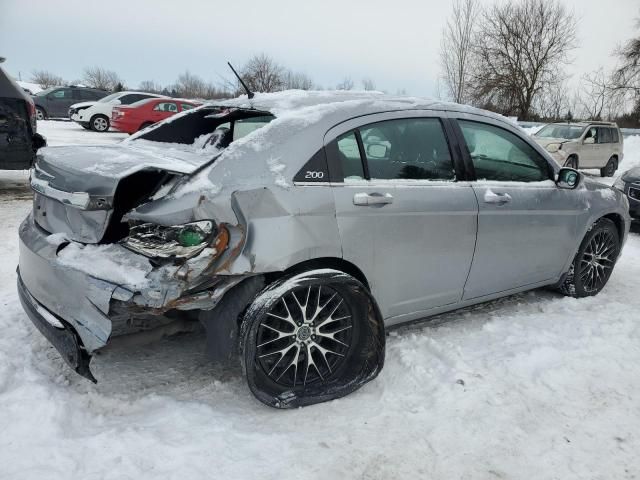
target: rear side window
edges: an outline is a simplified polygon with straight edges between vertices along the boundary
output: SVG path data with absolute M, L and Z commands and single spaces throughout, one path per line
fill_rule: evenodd
M 399 179 L 416 180 L 455 180 L 455 170 L 445 134 L 440 120 L 435 118 L 411 118 L 383 121 L 363 126 L 353 131 L 346 133 L 327 145 L 327 154 L 333 163 L 340 166 L 345 181 L 352 179 L 389 180 Z
M 612 140 L 611 135 L 611 129 L 607 127 L 599 127 L 598 129 L 598 133 L 597 137 L 598 139 L 598 143 L 603 144 L 611 143 Z
M 49 98 L 56 100 L 70 99 L 73 98 L 71 89 L 59 89 L 49 94 Z
M 194 108 L 194 105 L 183 103 L 181 103 L 181 107 L 183 111 L 185 110 L 189 110 Z
M 619 143 L 619 136 L 618 129 L 616 128 L 612 128 L 611 131 L 612 142 L 615 143 Z
M 550 179 L 547 161 L 524 141 L 516 135 L 504 129 L 491 125 L 472 121 L 458 120 L 475 170 L 477 180 L 512 181 L 529 182 Z
M 439 180 L 455 180 L 455 173 L 447 141 L 440 120 L 433 118 L 413 118 L 386 121 L 374 124 L 360 129 L 365 157 L 371 179 L 416 179 Z
M 144 99 L 150 98 L 152 98 L 147 95 L 141 94 L 129 94 L 123 96 L 119 98 L 121 104 L 124 105 L 129 105 Z
M 154 108 L 155 111 L 168 112 L 178 112 L 178 108 L 176 104 L 171 102 L 164 102 L 157 104 Z

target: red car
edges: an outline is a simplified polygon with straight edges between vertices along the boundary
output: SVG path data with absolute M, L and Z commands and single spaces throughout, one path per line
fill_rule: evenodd
M 119 131 L 131 134 L 157 122 L 161 121 L 177 113 L 188 110 L 200 105 L 196 102 L 185 100 L 166 98 L 153 98 L 139 101 L 129 105 L 116 106 L 112 110 L 112 114 L 111 127 Z

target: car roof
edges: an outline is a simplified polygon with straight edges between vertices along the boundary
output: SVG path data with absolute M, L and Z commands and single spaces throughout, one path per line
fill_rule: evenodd
M 552 124 L 556 125 L 575 126 L 582 127 L 586 127 L 591 125 L 604 126 L 617 127 L 617 124 L 615 122 L 597 121 L 593 121 L 591 122 L 556 122 Z
M 381 92 L 363 91 L 316 91 L 288 90 L 283 92 L 267 93 L 258 93 L 250 100 L 246 94 L 234 99 L 208 102 L 207 106 L 253 109 L 271 113 L 277 117 L 286 114 L 301 114 L 328 115 L 335 117 L 338 112 L 342 112 L 345 119 L 361 115 L 388 111 L 409 110 L 439 110 L 475 114 L 492 117 L 497 120 L 513 125 L 511 121 L 505 117 L 495 113 L 464 105 L 421 97 L 399 96 L 388 95 Z

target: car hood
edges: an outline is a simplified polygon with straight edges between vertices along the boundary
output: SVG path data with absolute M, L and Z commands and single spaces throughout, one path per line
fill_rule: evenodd
M 70 108 L 85 108 L 90 107 L 96 104 L 98 102 L 92 101 L 87 101 L 85 102 L 81 102 L 73 104 Z
M 545 147 L 550 144 L 555 143 L 565 143 L 571 141 L 567 139 L 558 138 L 554 138 L 540 137 L 532 136 L 532 137 L 536 142 L 537 143 L 543 147 Z
M 629 183 L 640 183 L 640 167 L 635 167 L 625 172 L 622 176 L 622 180 Z

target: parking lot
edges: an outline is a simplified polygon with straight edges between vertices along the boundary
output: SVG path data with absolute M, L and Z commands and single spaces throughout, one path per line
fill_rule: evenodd
M 27 172 L 0 172 L 0 321 L 0 469 L 6 478 L 138 478 L 143 472 L 161 478 L 298 478 L 303 470 L 307 478 L 547 478 L 636 478 L 640 473 L 636 453 L 640 447 L 640 417 L 638 413 L 640 345 L 640 300 L 637 284 L 640 273 L 640 232 L 634 227 L 607 287 L 598 296 L 582 299 L 567 298 L 546 290 L 534 291 L 440 316 L 427 323 L 392 331 L 387 338 L 386 366 L 378 379 L 346 398 L 300 410 L 274 411 L 254 401 L 238 368 L 221 369 L 210 364 L 204 354 L 203 332 L 184 334 L 141 346 L 115 342 L 93 360 L 92 367 L 100 383 L 93 385 L 69 370 L 50 344 L 35 330 L 21 308 L 16 294 L 17 228 L 30 209 Z M 124 134 L 89 132 L 70 122 L 43 121 L 38 126 L 51 145 L 117 142 Z M 635 162 L 640 154 L 640 141 L 626 140 L 626 161 Z

